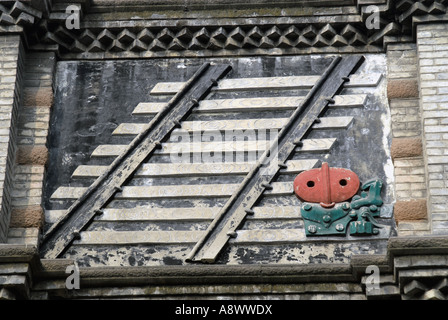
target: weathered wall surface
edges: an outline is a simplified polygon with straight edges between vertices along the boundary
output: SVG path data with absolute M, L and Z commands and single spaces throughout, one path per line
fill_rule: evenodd
M 332 167 L 348 168 L 356 172 L 363 182 L 377 177 L 384 182 L 382 196 L 385 204 L 379 221 L 387 225 L 379 237 L 382 241 L 369 245 L 369 241 L 354 237 L 342 241 L 338 238 L 326 239 L 337 243 L 328 245 L 320 243 L 318 239 L 305 239 L 302 220 L 299 215 L 300 202 L 292 192 L 262 197 L 256 208 L 264 208 L 267 218 L 250 219 L 242 225 L 240 233 L 219 262 L 225 264 L 278 263 L 319 263 L 332 262 L 347 263 L 353 254 L 379 254 L 385 251 L 385 239 L 394 234 L 392 207 L 394 200 L 392 162 L 390 156 L 390 129 L 391 121 L 386 94 L 386 55 L 366 55 L 366 60 L 356 73 L 359 83 L 354 82 L 338 94 L 342 97 L 362 98 L 359 105 L 330 107 L 322 117 L 322 126 L 326 119 L 351 118 L 350 122 L 342 127 L 329 123 L 326 128 L 311 130 L 305 138 L 314 141 L 336 139 L 331 148 L 296 154 L 291 159 L 295 161 L 316 161 L 314 165 L 327 161 Z M 199 59 L 154 60 L 141 60 L 105 62 L 62 62 L 58 64 L 55 103 L 52 115 L 49 145 L 50 155 L 45 202 L 48 226 L 52 224 L 77 195 L 69 196 L 92 184 L 92 177 L 70 177 L 79 165 L 105 166 L 112 161 L 113 157 L 91 157 L 99 145 L 111 145 L 111 155 L 117 153 L 120 145 L 129 143 L 133 133 L 117 134 L 126 130 L 121 124 L 149 122 L 152 116 L 133 114 L 134 108 L 141 103 L 167 102 L 170 96 L 149 94 L 157 83 L 186 81 L 205 60 Z M 106 217 L 96 219 L 81 235 L 81 241 L 70 247 L 65 256 L 69 258 L 77 257 L 82 265 L 132 265 L 185 264 L 184 260 L 199 235 L 207 229 L 209 217 L 195 223 L 187 221 L 192 209 L 200 212 L 202 208 L 216 214 L 227 199 L 225 193 L 220 197 L 186 197 L 181 194 L 175 198 L 170 198 L 171 187 L 178 185 L 186 189 L 200 185 L 216 188 L 237 185 L 245 176 L 241 174 L 202 176 L 194 173 L 179 173 L 174 177 L 135 177 L 125 185 L 135 190 L 117 197 L 106 207 Z M 229 63 L 233 69 L 228 79 L 267 77 L 310 76 L 321 75 L 333 57 L 314 55 L 308 56 L 220 59 L 206 60 L 216 63 Z M 251 110 L 249 104 L 246 109 L 216 112 L 194 112 L 184 123 L 191 121 L 207 123 L 220 130 L 232 130 L 232 121 L 244 118 L 248 121 L 269 119 L 274 130 L 278 118 L 289 117 L 289 111 L 271 110 Z M 211 93 L 207 99 L 247 99 L 263 97 L 304 96 L 308 89 L 256 89 Z M 184 213 L 184 218 L 172 218 L 168 221 L 157 221 L 156 209 L 163 213 L 163 209 L 172 208 Z M 146 162 L 153 165 L 168 164 L 172 161 L 168 155 L 156 155 Z M 138 191 L 147 186 L 156 187 L 162 195 L 156 200 Z M 275 182 L 290 186 L 297 173 L 281 174 Z M 279 211 L 295 208 L 290 216 L 282 216 Z M 204 171 L 209 170 L 203 158 L 199 163 Z M 185 231 L 192 236 L 186 241 L 186 236 L 178 231 Z M 109 217 L 108 209 L 115 212 L 113 218 Z M 114 232 L 119 232 L 121 236 L 110 237 Z M 376 80 L 371 83 L 366 79 L 370 76 Z M 166 240 L 162 235 L 169 235 L 171 240 Z M 128 237 L 134 231 L 133 240 Z M 59 188 L 69 185 L 68 189 Z
M 448 55 L 447 0 L 403 1 L 370 0 L 286 1 L 285 8 L 273 1 L 250 1 L 228 11 L 229 1 L 169 1 L 152 1 L 158 6 L 147 6 L 147 1 L 80 0 L 62 1 L 2 1 L 0 16 L 0 299 L 104 298 L 173 299 L 183 298 L 260 299 L 448 299 L 448 285 L 448 196 L 447 121 Z M 386 202 L 381 218 L 393 232 L 379 235 L 381 240 L 359 238 L 312 240 L 297 237 L 305 232 L 298 210 L 300 203 L 287 189 L 273 188 L 278 194 L 264 197 L 253 214 L 234 235 L 215 266 L 186 263 L 183 259 L 214 216 L 211 204 L 224 205 L 222 193 L 219 200 L 177 199 L 172 192 L 169 199 L 146 199 L 148 190 L 166 195 L 166 188 L 186 183 L 193 194 L 195 184 L 204 184 L 203 193 L 217 194 L 207 185 L 225 185 L 240 181 L 249 168 L 245 164 L 232 167 L 228 176 L 195 177 L 204 168 L 179 166 L 168 168 L 149 161 L 145 167 L 85 230 L 59 259 L 43 259 L 37 247 L 44 231 L 62 215 L 67 207 L 104 169 L 121 148 L 115 146 L 103 152 L 102 157 L 91 157 L 97 145 L 129 143 L 132 134 L 154 115 L 154 106 L 144 104 L 133 110 L 141 102 L 166 102 L 170 97 L 151 95 L 150 91 L 158 81 L 186 81 L 205 59 L 229 62 L 235 68 L 231 77 L 262 77 L 295 75 L 299 73 L 318 74 L 328 65 L 327 55 L 347 55 L 360 53 L 369 55 L 371 64 L 365 73 L 381 71 L 384 77 L 377 88 L 345 88 L 342 95 L 368 95 L 364 101 L 350 100 L 351 107 L 330 109 L 325 116 L 352 116 L 350 123 L 332 122 L 340 129 L 328 128 L 330 121 L 322 120 L 321 131 L 312 130 L 314 153 L 311 159 L 296 155 L 294 161 L 313 160 L 294 167 L 274 183 L 287 185 L 298 171 L 329 161 L 330 165 L 351 168 L 364 180 L 375 175 L 386 183 L 382 195 Z M 65 269 L 77 261 L 81 266 L 81 290 L 67 290 Z M 67 29 L 65 9 L 70 4 L 80 4 L 82 20 L 81 30 Z M 380 268 L 379 287 L 371 292 L 367 287 L 366 268 L 373 265 Z M 369 29 L 367 6 L 377 4 L 381 21 L 379 28 Z M 220 115 L 222 121 L 248 121 L 240 112 L 233 116 Z M 216 115 L 199 114 L 189 120 L 212 121 Z M 256 91 L 238 97 L 265 97 L 264 92 Z M 320 140 L 330 137 L 338 139 L 323 148 Z M 216 93 L 210 97 L 230 98 L 234 93 Z M 155 206 L 150 210 L 136 208 L 135 203 Z M 281 110 L 271 123 L 280 124 L 278 117 L 288 114 Z M 254 114 L 264 117 L 269 113 L 264 110 Z M 52 81 L 57 63 L 57 81 Z M 95 166 L 80 168 L 81 163 Z

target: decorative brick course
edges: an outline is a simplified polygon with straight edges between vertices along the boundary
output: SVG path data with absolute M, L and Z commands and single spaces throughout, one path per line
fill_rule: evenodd
M 394 215 L 398 225 L 398 236 L 419 235 L 430 232 L 427 222 L 427 210 L 426 205 L 427 189 L 425 165 L 422 147 L 422 126 L 420 106 L 418 78 L 418 57 L 415 43 L 388 46 L 388 93 L 387 93 L 391 110 L 392 130 L 391 155 L 394 161 L 395 175 L 395 193 L 397 201 L 394 206 Z
M 42 208 L 39 204 L 34 206 L 30 206 L 22 208 L 15 208 L 12 210 L 10 226 L 12 228 L 41 228 L 43 225 L 44 217 L 44 213 Z
M 23 106 L 42 106 L 49 107 L 52 105 L 53 99 L 53 91 L 51 87 L 47 87 L 39 88 L 32 87 L 24 90 Z
M 55 69 L 55 57 L 54 53 L 45 52 L 27 53 L 25 60 L 24 85 L 24 95 L 18 115 L 17 130 L 17 164 L 11 196 L 12 214 L 10 227 L 26 230 L 29 228 L 39 230 L 43 225 L 42 193 L 45 168 L 48 158 L 48 150 L 46 146 L 50 116 L 50 109 L 53 102 L 53 73 Z M 8 241 L 20 242 L 20 238 Z
M 42 202 L 42 187 L 44 176 L 45 167 L 37 165 L 18 165 L 16 168 L 16 173 L 14 179 L 14 187 L 13 191 L 12 204 L 13 208 L 17 209 L 17 208 L 21 209 L 25 207 L 33 207 L 40 206 Z
M 23 49 L 19 35 L 4 35 L 0 37 L 1 56 L 0 57 L 0 169 L 0 243 L 6 242 L 9 227 L 11 210 L 11 197 L 12 181 L 14 173 L 16 149 L 16 135 L 17 131 L 16 127 L 17 117 L 21 94 L 22 74 L 23 67 L 22 64 Z
M 427 25 L 419 25 L 417 29 L 417 42 L 419 58 L 419 69 L 420 85 L 422 89 L 421 104 L 424 132 L 423 144 L 428 175 L 428 207 L 432 225 L 432 234 L 448 234 L 448 135 L 448 63 L 447 54 L 448 24 L 431 24 Z

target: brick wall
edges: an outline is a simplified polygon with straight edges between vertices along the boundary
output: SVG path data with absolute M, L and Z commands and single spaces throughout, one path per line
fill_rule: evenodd
M 53 77 L 56 61 L 54 53 L 40 52 L 34 52 L 26 54 L 23 93 L 23 101 L 19 110 L 17 128 L 17 165 L 14 179 L 12 195 L 11 231 L 7 243 L 24 244 L 37 244 L 39 229 L 43 226 L 44 216 L 42 205 L 42 196 L 46 162 L 48 157 L 48 151 L 46 146 L 50 116 L 50 110 L 53 100 Z
M 16 129 L 17 113 L 20 101 L 23 64 L 23 49 L 19 35 L 7 35 L 5 36 L 0 36 L 0 243 L 6 242 L 9 227 L 11 211 L 11 198 L 12 182 L 14 173 L 16 149 Z
M 428 205 L 433 234 L 448 234 L 448 110 L 448 24 L 430 24 L 426 25 L 419 25 L 417 31 L 417 40 L 419 63 L 419 73 L 421 92 L 421 106 L 424 131 L 423 147 L 426 158 L 426 164 L 428 175 Z
M 391 155 L 393 159 L 395 172 L 395 188 L 396 202 L 394 208 L 394 215 L 397 222 L 399 235 L 416 235 L 429 233 L 429 226 L 427 220 L 427 189 L 425 165 L 422 146 L 422 129 L 418 80 L 418 58 L 415 44 L 398 44 L 396 45 L 389 45 L 387 53 L 388 63 L 388 96 L 392 121 L 392 134 Z

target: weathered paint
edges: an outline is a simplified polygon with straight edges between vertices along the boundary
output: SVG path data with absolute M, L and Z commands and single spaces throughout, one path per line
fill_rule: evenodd
M 169 96 L 150 96 L 150 91 L 158 82 L 185 81 L 201 60 L 177 59 L 161 60 L 101 62 L 60 62 L 57 76 L 68 81 L 56 81 L 59 85 L 55 99 L 52 130 L 58 134 L 50 139 L 50 161 L 46 197 L 46 215 L 54 221 L 58 211 L 63 213 L 67 202 L 48 198 L 60 186 L 87 187 L 95 176 L 116 157 L 90 157 L 93 150 L 100 145 L 127 145 L 132 137 L 111 134 L 122 123 L 143 123 L 151 120 L 155 112 L 145 110 L 144 104 L 157 103 L 151 110 L 159 110 L 169 100 Z M 386 183 L 382 195 L 387 205 L 383 206 L 381 223 L 386 224 L 391 221 L 393 196 L 390 185 L 394 176 L 387 170 L 388 156 L 388 128 L 387 101 L 384 97 L 384 80 L 379 75 L 366 86 L 346 86 L 334 99 L 321 119 L 324 125 L 328 118 L 341 118 L 354 119 L 343 129 L 310 130 L 306 139 L 332 139 L 331 151 L 321 149 L 312 154 L 307 151 L 295 152 L 291 161 L 313 160 L 312 167 L 317 166 L 320 161 L 326 161 L 333 167 L 347 168 L 356 172 L 362 182 L 372 177 L 372 172 Z M 224 205 L 225 198 L 168 198 L 115 199 L 105 208 L 104 221 L 99 215 L 86 231 L 124 231 L 149 230 L 160 231 L 203 230 L 218 211 L 210 208 Z M 383 240 L 375 240 L 375 250 L 360 249 L 360 241 L 349 236 L 346 240 L 321 239 L 333 248 L 318 242 L 310 243 L 298 237 L 288 245 L 282 244 L 231 243 L 216 262 L 227 264 L 288 262 L 286 263 L 347 262 L 354 253 L 381 253 L 384 249 Z M 288 118 L 292 110 L 287 101 L 290 97 L 300 101 L 307 94 L 307 90 L 289 90 L 244 91 L 232 92 L 212 92 L 185 121 L 215 121 L 220 119 L 228 121 L 262 118 Z M 182 264 L 192 245 L 123 245 L 82 245 L 78 244 L 69 248 L 64 257 L 77 257 L 86 265 L 149 265 Z M 300 212 L 300 202 L 292 192 L 292 183 L 298 171 L 290 165 L 285 169 L 281 169 L 276 181 L 285 184 L 285 191 L 278 195 L 267 190 L 254 208 L 254 215 L 247 218 L 240 227 L 241 235 L 252 230 L 258 230 L 253 235 L 272 229 L 304 230 Z M 191 163 L 170 164 L 169 154 L 161 153 L 148 161 L 151 170 L 170 168 L 166 175 L 162 169 L 157 174 L 145 173 L 143 164 L 138 175 L 128 183 L 129 187 L 159 187 L 185 184 L 187 189 L 199 184 L 232 184 L 240 182 L 244 174 L 209 174 L 195 171 L 194 167 L 202 164 L 193 159 Z M 230 78 L 319 75 L 328 64 L 330 57 L 317 56 L 214 59 L 218 62 L 228 61 L 233 68 Z M 385 74 L 384 55 L 366 55 L 366 61 L 358 72 L 358 80 L 368 74 Z M 178 210 L 176 215 L 170 216 L 138 212 L 141 206 Z M 79 165 L 97 166 L 94 170 L 80 179 L 75 176 L 69 185 L 70 177 Z M 266 104 L 278 99 L 280 106 Z M 58 148 L 58 141 L 64 141 L 64 148 Z M 201 218 L 201 208 L 208 208 L 202 212 L 207 219 Z M 114 212 L 114 219 L 108 212 L 108 207 Z M 249 162 L 243 162 L 241 169 L 247 167 Z M 394 226 L 390 225 L 390 232 L 394 235 Z M 143 102 L 139 112 L 135 107 Z M 120 88 L 121 95 L 113 94 Z M 192 208 L 187 210 L 182 214 L 182 208 Z M 310 249 L 300 250 L 305 245 Z M 229 255 L 229 251 L 240 253 Z M 163 146 L 173 143 L 166 141 Z
M 306 202 L 319 203 L 325 207 L 333 207 L 335 203 L 346 201 L 353 197 L 358 191 L 360 185 L 358 176 L 351 170 L 340 168 L 330 168 L 326 162 L 324 162 L 321 168 L 318 168 L 305 171 L 299 174 L 294 181 L 294 191 L 301 200 Z

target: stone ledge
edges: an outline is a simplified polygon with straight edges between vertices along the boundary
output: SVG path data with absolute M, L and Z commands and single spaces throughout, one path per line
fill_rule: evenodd
M 388 245 L 388 253 L 391 257 L 395 256 L 410 255 L 418 255 L 425 254 L 429 255 L 434 254 L 441 254 L 448 253 L 448 236 L 419 236 L 417 237 L 395 237 L 390 239 Z
M 358 279 L 366 275 L 366 267 L 373 265 L 378 266 L 381 273 L 389 273 L 393 271 L 393 267 L 392 262 L 387 255 L 382 255 L 375 254 L 371 255 L 353 255 L 350 262 L 354 276 Z
M 85 280 L 84 286 L 115 286 L 144 284 L 148 285 L 155 284 L 217 284 L 240 283 L 297 283 L 346 281 L 351 282 L 355 281 L 349 264 L 318 264 L 316 265 L 238 265 L 234 266 L 224 265 L 216 265 L 210 266 L 204 265 L 146 267 L 80 267 L 80 278 Z M 39 277 L 48 277 L 49 274 L 60 275 L 66 278 L 65 272 L 66 266 L 73 264 L 72 260 L 48 259 L 43 259 Z
M 263 285 L 266 290 L 266 295 L 270 293 L 270 286 L 279 284 L 276 288 L 284 288 L 282 292 L 288 294 L 288 289 L 314 293 L 316 288 L 322 288 L 331 292 L 335 289 L 350 293 L 357 293 L 361 296 L 365 285 L 366 267 L 370 265 L 378 266 L 381 273 L 381 286 L 384 290 L 386 285 L 394 290 L 381 292 L 377 295 L 367 295 L 368 299 L 400 299 L 400 288 L 418 276 L 432 277 L 447 276 L 446 262 L 448 251 L 448 237 L 429 237 L 397 237 L 389 239 L 387 255 L 359 255 L 353 256 L 350 264 L 279 265 L 202 265 L 143 267 L 100 267 L 92 268 L 80 267 L 81 286 L 87 296 L 92 297 L 90 290 L 102 287 L 106 290 L 124 290 L 133 286 L 145 294 L 145 290 L 155 285 L 168 286 L 174 284 L 180 288 L 206 286 L 212 289 L 217 286 L 239 285 L 247 289 Z M 37 247 L 11 245 L 0 245 L 0 263 L 16 263 L 31 262 L 33 282 L 39 281 L 40 286 L 35 286 L 30 290 L 49 298 L 43 292 L 66 290 L 64 285 L 67 275 L 64 270 L 75 262 L 68 259 L 37 259 Z M 439 266 L 438 273 L 427 273 L 425 268 Z M 218 292 L 202 290 L 203 296 L 212 296 Z M 233 292 L 238 288 L 233 286 L 227 291 L 238 294 L 242 292 Z M 66 298 L 71 299 L 71 295 L 67 293 Z M 101 295 L 102 290 L 94 291 Z M 24 286 L 21 281 L 17 286 Z
M 351 5 L 353 1 L 345 0 L 301 0 L 297 1 L 285 0 L 281 1 L 263 0 L 251 0 L 243 2 L 235 0 L 216 0 L 212 1 L 194 0 L 188 1 L 188 6 L 184 0 L 171 0 L 167 5 L 167 1 L 153 0 L 149 2 L 153 8 L 161 9 L 182 10 L 188 10 L 197 9 L 208 10 L 218 8 L 224 9 L 235 8 L 255 8 L 267 6 L 271 6 L 294 7 L 298 5 L 303 6 L 315 6 L 319 7 L 324 6 L 342 6 Z M 132 10 L 142 10 L 148 5 L 148 1 L 142 0 L 124 0 L 120 1 L 110 0 L 95 0 L 91 10 L 95 12 L 102 12 L 115 11 L 120 8 L 120 12 Z
M 30 262 L 34 260 L 34 259 L 38 257 L 38 252 L 37 247 L 33 246 L 26 245 L 4 244 L 0 244 L 0 263 L 19 262 Z

